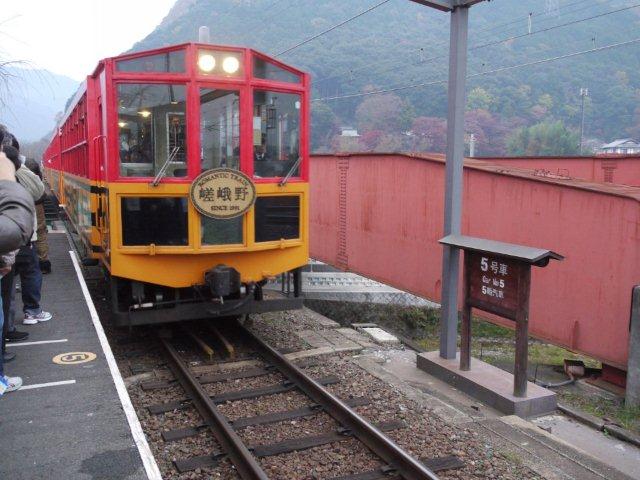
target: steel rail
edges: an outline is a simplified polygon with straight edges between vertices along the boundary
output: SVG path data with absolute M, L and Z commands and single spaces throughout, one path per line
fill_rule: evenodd
M 400 448 L 389 438 L 368 422 L 340 400 L 307 375 L 283 355 L 262 340 L 238 322 L 238 326 L 245 335 L 258 347 L 258 353 L 264 356 L 266 361 L 273 365 L 302 391 L 317 403 L 322 406 L 325 411 L 336 420 L 374 453 L 381 458 L 401 476 L 407 480 L 438 480 L 438 476 L 432 471 Z
M 196 378 L 188 368 L 175 349 L 166 338 L 159 338 L 170 360 L 169 366 L 200 414 L 215 436 L 217 440 L 236 468 L 241 478 L 245 480 L 268 480 L 268 477 L 259 464 L 240 438 L 217 408 Z

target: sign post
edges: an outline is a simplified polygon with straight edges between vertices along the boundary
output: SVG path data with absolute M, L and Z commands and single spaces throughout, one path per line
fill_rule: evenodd
M 439 241 L 443 244 L 464 250 L 464 299 L 462 315 L 460 356 L 460 370 L 468 372 L 471 368 L 471 331 L 472 307 L 477 309 L 503 317 L 515 322 L 515 342 L 514 397 L 527 397 L 528 335 L 529 302 L 531 278 L 531 266 L 545 267 L 550 259 L 563 260 L 562 256 L 551 251 L 459 235 L 449 235 Z
M 464 146 L 464 114 L 466 102 L 467 54 L 469 8 L 485 0 L 410 0 L 416 3 L 432 8 L 450 13 L 449 77 L 448 86 L 448 107 L 444 213 L 444 235 L 459 234 L 462 214 L 462 197 Z M 452 359 L 456 357 L 456 347 L 458 316 L 458 293 L 459 249 L 445 245 L 443 251 L 443 257 L 440 340 L 440 356 L 445 359 Z

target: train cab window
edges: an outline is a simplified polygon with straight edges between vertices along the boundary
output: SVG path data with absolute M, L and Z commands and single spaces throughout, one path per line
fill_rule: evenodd
M 154 177 L 161 173 L 163 177 L 187 177 L 186 87 L 180 85 L 158 84 L 118 84 L 118 119 L 119 135 L 120 175 L 124 177 Z
M 296 239 L 300 237 L 300 196 L 266 196 L 264 197 L 258 197 L 255 204 L 255 242 L 277 241 L 281 240 Z
M 239 170 L 240 150 L 240 130 L 239 93 L 235 91 L 201 88 L 200 94 L 201 170 L 224 167 Z
M 253 66 L 253 76 L 257 78 L 291 83 L 301 83 L 301 79 L 300 75 L 293 73 L 266 60 L 259 57 L 254 57 Z
M 121 72 L 152 72 L 175 73 L 185 73 L 185 50 L 173 51 L 160 54 L 146 56 L 125 60 L 116 61 L 116 71 Z
M 256 90 L 254 95 L 253 118 L 254 178 L 272 177 L 299 176 L 300 168 L 300 143 L 301 97 L 297 94 L 275 92 Z
M 180 197 L 122 197 L 121 201 L 122 221 L 122 240 L 124 246 L 144 246 L 152 244 L 160 246 L 188 246 L 188 202 L 186 198 Z

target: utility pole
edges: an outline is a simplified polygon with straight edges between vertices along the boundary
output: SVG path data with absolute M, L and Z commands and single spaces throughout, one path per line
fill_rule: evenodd
M 451 13 L 450 24 L 447 143 L 445 173 L 444 236 L 461 233 L 463 181 L 463 165 L 465 149 L 464 138 L 464 116 L 466 100 L 467 53 L 469 7 L 484 0 L 410 0 L 417 3 Z M 458 285 L 460 265 L 460 250 L 454 246 L 443 245 L 443 252 L 440 335 L 440 357 L 447 359 L 455 359 L 457 351 L 458 298 Z
M 587 96 L 588 98 L 589 93 L 588 88 L 580 88 L 581 104 L 581 122 L 580 145 L 580 155 L 583 155 L 584 133 L 585 113 L 585 100 Z
M 475 149 L 476 141 L 475 134 L 471 133 L 469 137 L 469 157 L 475 157 Z

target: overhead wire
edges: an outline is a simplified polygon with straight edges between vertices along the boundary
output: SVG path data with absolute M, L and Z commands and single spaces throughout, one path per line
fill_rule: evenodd
M 530 33 L 517 35 L 500 40 L 470 47 L 468 51 L 474 51 L 502 44 L 510 42 L 517 39 L 530 37 L 530 36 L 551 31 L 560 28 L 562 28 L 599 18 L 631 9 L 640 7 L 640 2 L 631 6 L 628 6 L 580 19 L 567 22 L 563 24 L 554 25 L 543 29 L 534 31 Z M 447 55 L 441 55 L 414 63 L 414 66 L 434 61 L 434 60 L 447 58 Z M 379 74 L 392 70 L 391 68 L 376 72 Z
M 640 7 L 640 3 L 638 3 L 633 5 L 602 13 L 581 19 L 570 21 L 566 23 L 552 26 L 529 33 L 512 36 L 498 41 L 486 43 L 482 45 L 474 46 L 468 50 L 471 51 L 482 48 L 498 45 L 503 43 L 507 43 L 514 40 L 531 36 L 536 34 L 545 33 L 555 29 L 562 28 L 599 18 L 631 9 Z
M 309 43 L 326 34 L 343 26 L 348 23 L 390 2 L 392 0 L 383 0 L 378 3 L 355 15 L 333 26 L 298 43 L 274 55 L 276 57 L 284 55 L 304 45 Z
M 362 67 L 320 78 L 321 79 L 314 79 L 313 83 L 315 87 L 324 82 L 336 78 L 343 77 L 348 74 L 353 80 L 353 74 L 365 70 L 369 73 L 372 73 L 371 69 L 371 65 L 363 65 Z M 488 32 L 496 30 L 505 26 L 526 21 L 528 17 L 522 18 L 482 29 L 473 33 L 476 35 L 483 32 Z M 384 62 L 378 62 L 378 67 L 385 64 L 394 63 L 391 67 L 381 70 L 374 69 L 373 73 L 379 74 L 388 72 L 396 68 L 397 57 Z M 592 4 L 587 7 L 564 13 L 563 15 L 576 13 L 596 7 L 600 7 L 617 0 L 606 0 L 604 3 Z M 422 59 L 411 64 L 414 66 L 430 63 L 439 59 L 446 58 L 446 55 L 439 55 L 426 59 Z M 585 3 L 585 0 L 581 0 L 576 2 L 562 6 L 561 9 L 567 8 Z M 445 48 L 448 42 L 440 42 L 430 47 L 435 48 L 440 47 Z M 532 13 L 532 17 L 549 14 L 549 12 L 542 12 Z M 550 20 L 546 18 L 544 21 Z M 527 33 L 525 36 L 531 35 Z
M 636 38 L 631 40 L 616 43 L 594 48 L 547 58 L 515 65 L 505 66 L 490 70 L 469 75 L 465 78 L 469 79 L 510 70 L 532 66 L 575 57 L 586 54 L 599 52 L 633 44 L 640 43 L 640 38 Z M 441 79 L 436 81 L 422 82 L 417 84 L 407 85 L 365 92 L 329 97 L 312 99 L 311 102 L 328 101 L 349 98 L 354 98 L 393 92 L 427 86 L 446 83 L 449 79 Z

